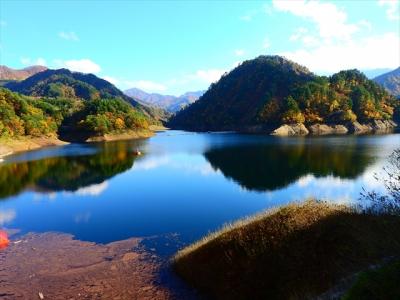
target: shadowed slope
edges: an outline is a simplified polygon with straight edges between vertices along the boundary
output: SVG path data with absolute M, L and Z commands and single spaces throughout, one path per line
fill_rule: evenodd
M 337 283 L 340 279 L 380 261 L 383 258 L 397 254 L 400 250 L 400 218 L 392 216 L 377 216 L 358 213 L 346 207 L 330 205 L 311 201 L 300 205 L 290 205 L 255 217 L 230 226 L 179 252 L 174 261 L 175 271 L 188 282 L 207 294 L 219 299 L 303 299 L 319 295 Z

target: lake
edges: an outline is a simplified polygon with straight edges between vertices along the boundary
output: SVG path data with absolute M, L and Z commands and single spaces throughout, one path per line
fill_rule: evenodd
M 372 175 L 382 168 L 388 155 L 396 148 L 400 147 L 399 134 L 361 136 L 303 137 L 281 138 L 257 135 L 244 135 L 232 133 L 192 133 L 180 131 L 165 131 L 149 139 L 103 143 L 77 144 L 49 148 L 8 156 L 0 166 L 0 228 L 19 229 L 20 233 L 53 231 L 71 233 L 78 239 L 103 243 L 134 237 L 168 238 L 176 242 L 166 242 L 168 250 L 158 249 L 172 254 L 177 248 L 219 228 L 224 224 L 275 206 L 312 197 L 340 203 L 350 203 L 358 200 L 362 188 L 378 190 L 382 188 Z M 137 149 L 143 153 L 140 157 L 132 154 Z

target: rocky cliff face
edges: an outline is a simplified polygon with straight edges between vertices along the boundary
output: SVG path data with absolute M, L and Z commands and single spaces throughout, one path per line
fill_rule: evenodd
M 373 122 L 367 123 L 352 122 L 345 125 L 335 124 L 314 124 L 306 127 L 304 124 L 285 124 L 276 129 L 271 132 L 271 135 L 282 136 L 293 136 L 316 135 L 339 135 L 351 133 L 352 134 L 382 133 L 390 132 L 397 128 L 398 124 L 391 120 L 374 120 Z

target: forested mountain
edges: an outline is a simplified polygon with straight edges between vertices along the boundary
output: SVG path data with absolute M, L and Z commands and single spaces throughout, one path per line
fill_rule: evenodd
M 155 93 L 147 93 L 144 91 L 137 88 L 132 88 L 124 91 L 125 94 L 136 99 L 143 104 L 148 105 L 159 107 L 168 111 L 169 112 L 174 113 L 180 110 L 188 105 L 193 103 L 198 100 L 198 98 L 202 96 L 205 91 L 188 92 L 180 96 L 166 95 Z
M 76 72 L 72 72 L 67 69 L 52 70 L 48 69 L 19 82 L 10 82 L 4 85 L 7 89 L 29 96 L 38 97 L 61 98 L 88 100 L 113 99 L 117 98 L 129 103 L 137 110 L 148 117 L 150 123 L 159 123 L 159 116 L 163 115 L 160 111 L 142 105 L 132 98 L 127 96 L 121 91 L 109 82 L 92 74 L 87 74 Z
M 147 130 L 149 126 L 149 119 L 145 114 L 120 98 L 105 98 L 86 100 L 75 98 L 56 97 L 48 98 L 29 97 L 12 92 L 5 88 L 0 88 L 0 137 L 41 136 L 62 134 L 61 130 L 78 133 L 81 136 L 88 138 L 92 136 L 100 136 L 109 133 L 118 133 L 127 130 Z
M 15 81 L 23 80 L 37 73 L 38 73 L 48 69 L 47 68 L 43 66 L 32 66 L 22 69 L 19 70 L 10 68 L 6 66 L 2 65 L 0 65 L 0 80 L 5 81 L 10 81 L 17 80 Z
M 103 98 L 109 98 L 118 97 L 127 100 L 131 100 L 112 84 L 111 83 L 92 74 L 86 74 L 75 72 L 65 69 L 51 70 L 49 69 L 36 74 L 20 82 L 12 82 L 5 85 L 5 87 L 25 95 L 40 97 L 59 97 L 78 98 L 86 100 L 91 100 Z
M 306 68 L 280 56 L 260 56 L 255 59 L 246 61 L 224 76 L 216 83 L 211 85 L 205 94 L 196 102 L 177 114 L 169 123 L 169 127 L 190 130 L 242 130 L 247 127 L 258 126 L 276 126 L 286 123 L 301 123 L 310 124 L 327 122 L 338 124 L 357 121 L 364 122 L 376 119 L 391 119 L 399 103 L 381 87 L 357 70 L 342 71 L 329 77 L 315 75 Z
M 400 98 L 400 67 L 390 72 L 389 72 L 376 77 L 373 80 L 382 86 L 390 93 L 395 96 L 395 97 Z

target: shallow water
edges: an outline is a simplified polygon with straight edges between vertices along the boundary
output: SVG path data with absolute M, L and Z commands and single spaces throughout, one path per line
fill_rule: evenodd
M 167 237 L 162 241 L 154 239 L 153 247 L 160 243 L 174 249 L 220 227 L 224 224 L 271 207 L 311 197 L 342 203 L 357 201 L 362 188 L 378 190 L 382 188 L 372 175 L 380 169 L 393 149 L 400 147 L 400 135 L 350 136 L 302 138 L 278 138 L 269 136 L 245 135 L 230 133 L 190 133 L 179 131 L 160 132 L 153 138 L 142 140 L 87 144 L 73 144 L 65 146 L 48 148 L 7 157 L 0 165 L 0 227 L 20 229 L 21 233 L 55 231 L 70 233 L 79 239 L 103 243 L 134 237 Z M 132 153 L 138 148 L 144 155 L 137 157 Z

